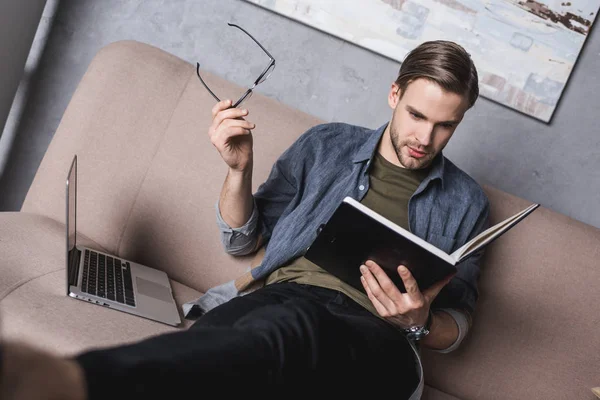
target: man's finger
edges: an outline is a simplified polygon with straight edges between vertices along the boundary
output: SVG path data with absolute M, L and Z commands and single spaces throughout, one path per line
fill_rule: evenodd
M 232 108 L 220 112 L 214 117 L 213 122 L 213 128 L 216 130 L 223 121 L 231 119 L 241 119 L 248 115 L 248 110 L 244 109 Z
M 360 267 L 361 272 L 363 277 L 368 285 L 373 296 L 386 308 L 389 313 L 393 313 L 396 309 L 393 299 L 391 299 L 382 287 L 376 276 L 373 274 L 372 270 L 373 266 L 368 264 L 372 262 L 368 260 L 365 264 Z
M 398 272 L 404 284 L 407 294 L 412 297 L 420 297 L 421 294 L 416 280 L 406 266 L 400 265 L 398 268 Z
M 402 294 L 396 286 L 385 272 L 378 264 L 371 260 L 365 261 L 365 264 L 369 270 L 375 277 L 379 285 L 387 297 L 388 297 L 393 301 L 402 301 Z
M 447 277 L 443 280 L 433 285 L 426 290 L 423 294 L 426 298 L 427 297 L 430 302 L 433 301 L 444 287 L 446 286 L 455 275 L 455 272 Z
M 246 129 L 251 130 L 255 128 L 255 124 L 251 122 L 246 120 L 232 119 L 228 119 L 222 123 L 222 126 L 229 128 L 238 127 L 242 127 Z
M 211 111 L 213 119 L 219 112 L 228 109 L 231 105 L 232 104 L 231 100 L 227 99 L 228 100 L 223 100 L 217 103 L 213 107 Z
M 245 135 L 250 135 L 252 130 L 254 128 L 254 124 L 245 121 L 233 120 L 228 120 L 234 123 L 227 123 L 227 127 L 223 129 L 213 132 L 210 138 L 212 143 L 219 148 L 227 144 L 232 138 Z
M 361 276 L 361 282 L 366 292 L 368 297 L 379 314 L 381 316 L 387 316 L 389 312 L 386 308 L 377 298 L 372 292 L 364 276 Z

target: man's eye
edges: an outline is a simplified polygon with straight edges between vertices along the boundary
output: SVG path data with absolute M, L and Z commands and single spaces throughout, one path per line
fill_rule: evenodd
M 451 124 L 442 124 L 442 128 L 443 127 L 447 129 L 450 129 L 454 126 Z
M 423 118 L 419 115 L 414 113 L 415 112 L 410 112 L 411 116 L 416 119 L 420 119 Z

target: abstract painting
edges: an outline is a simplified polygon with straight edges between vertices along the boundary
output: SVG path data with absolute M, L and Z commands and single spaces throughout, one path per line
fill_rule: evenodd
M 600 0 L 343 0 L 245 0 L 402 63 L 409 51 L 424 41 L 440 39 L 455 41 L 463 46 L 470 54 L 478 70 L 480 93 L 484 97 L 545 122 L 550 121 L 599 9 Z

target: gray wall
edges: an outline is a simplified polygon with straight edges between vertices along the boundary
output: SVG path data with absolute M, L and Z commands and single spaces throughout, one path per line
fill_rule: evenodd
M 26 107 L 26 117 L 18 123 L 16 139 L 10 149 L 10 158 L 0 180 L 0 210 L 18 210 L 40 161 L 73 92 L 92 57 L 104 45 L 120 39 L 134 39 L 152 44 L 193 63 L 200 61 L 203 67 L 244 86 L 248 85 L 262 69 L 265 60 L 248 42 L 238 41 L 226 22 L 238 23 L 259 39 L 277 60 L 277 67 L 271 78 L 258 88 L 259 92 L 328 121 L 342 121 L 376 128 L 389 119 L 391 113 L 386 101 L 387 92 L 398 71 L 399 63 L 240 0 L 120 1 L 63 0 L 58 5 L 54 19 Z M 598 71 L 600 55 L 600 32 L 593 28 L 550 125 L 483 98 L 469 112 L 447 147 L 446 155 L 481 183 L 486 183 L 600 228 L 600 137 L 597 119 L 600 90 Z
M 46 1 L 42 0 L 1 0 L 0 5 L 0 61 L 0 108 L 0 133 L 3 129 L 18 87 L 23 75 L 25 65 Z

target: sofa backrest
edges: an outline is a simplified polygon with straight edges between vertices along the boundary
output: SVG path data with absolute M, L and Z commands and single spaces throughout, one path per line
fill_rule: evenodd
M 65 179 L 74 153 L 78 155 L 79 178 L 78 199 L 78 229 L 112 253 L 167 271 L 172 278 L 201 291 L 235 277 L 248 268 L 252 258 L 226 256 L 219 240 L 214 211 L 227 168 L 207 136 L 214 101 L 198 80 L 194 66 L 155 47 L 129 40 L 110 44 L 97 54 L 79 85 L 40 166 L 23 205 L 22 211 L 42 214 L 63 222 L 65 218 Z M 600 290 L 596 290 L 600 277 L 600 230 L 541 207 L 488 248 L 482 270 L 479 299 L 471 333 L 459 350 L 448 355 L 424 351 L 427 384 L 464 399 L 586 398 L 590 387 L 597 386 L 600 361 Z M 258 125 L 254 133 L 255 159 L 253 189 L 265 180 L 274 161 L 303 131 L 322 121 L 256 93 L 249 102 L 250 120 Z M 526 207 L 530 202 L 484 185 L 491 203 L 492 224 Z M 203 76 L 213 90 L 223 97 L 237 98 L 245 89 L 204 71 Z
M 600 378 L 600 292 L 597 285 L 600 280 L 600 230 L 542 206 L 516 226 L 489 246 L 483 259 L 479 284 L 480 294 L 469 335 L 456 352 L 445 354 L 423 351 L 425 372 L 428 384 L 462 399 L 593 399 L 590 388 L 598 386 Z M 491 204 L 491 221 L 496 223 L 528 206 L 530 202 L 489 186 L 483 185 Z
M 200 291 L 238 276 L 249 267 L 251 257 L 233 257 L 224 253 L 219 237 L 214 208 L 228 168 L 210 141 L 207 132 L 212 119 L 211 110 L 216 102 L 200 83 L 194 66 L 157 48 L 133 41 L 121 41 L 106 46 L 95 56 L 72 98 L 34 178 L 21 210 L 46 215 L 61 222 L 65 222 L 65 181 L 72 158 L 78 155 L 78 184 L 77 229 L 112 253 L 164 270 L 174 279 Z M 307 114 L 301 113 L 256 93 L 246 105 L 250 111 L 248 119 L 257 124 L 254 134 L 254 190 L 264 181 L 277 158 L 302 132 L 321 121 Z M 237 98 L 246 90 L 204 71 L 203 77 L 214 91 L 224 98 Z

